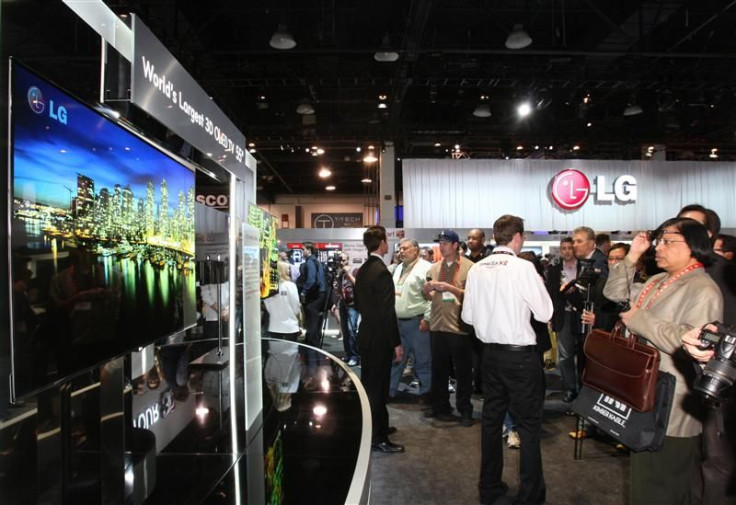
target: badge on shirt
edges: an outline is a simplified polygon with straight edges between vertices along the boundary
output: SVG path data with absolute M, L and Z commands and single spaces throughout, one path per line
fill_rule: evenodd
M 453 293 L 448 291 L 444 291 L 443 293 L 442 291 L 442 301 L 445 302 L 452 302 L 456 301 L 456 297 Z
M 395 296 L 397 297 L 401 297 L 402 295 L 403 289 L 403 285 L 399 285 L 395 286 Z

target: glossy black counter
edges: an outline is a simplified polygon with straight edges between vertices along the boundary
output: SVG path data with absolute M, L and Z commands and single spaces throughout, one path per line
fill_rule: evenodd
M 28 503 L 221 504 L 280 503 L 286 504 L 319 503 L 325 504 L 368 503 L 370 452 L 370 418 L 367 400 L 354 374 L 346 366 L 321 351 L 291 342 L 262 340 L 262 412 L 247 430 L 245 424 L 245 388 L 242 344 L 235 347 L 227 366 L 218 368 L 190 365 L 207 346 L 202 344 L 179 343 L 157 349 L 154 366 L 145 375 L 120 388 L 122 410 L 111 409 L 105 368 L 70 385 L 66 409 L 63 391 L 50 391 L 21 408 L 11 409 L 11 417 L 0 424 L 0 502 L 4 504 Z M 178 375 L 169 367 L 178 362 Z

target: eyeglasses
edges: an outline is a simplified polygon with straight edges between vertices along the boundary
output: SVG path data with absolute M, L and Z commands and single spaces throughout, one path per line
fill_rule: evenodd
M 661 244 L 666 247 L 669 247 L 671 244 L 676 243 L 686 243 L 686 241 L 684 240 L 675 240 L 660 238 L 658 238 L 653 240 L 652 244 L 656 247 Z

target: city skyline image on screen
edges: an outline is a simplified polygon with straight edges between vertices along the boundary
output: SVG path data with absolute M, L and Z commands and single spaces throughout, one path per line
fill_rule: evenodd
M 12 66 L 11 119 L 12 198 L 11 203 L 11 265 L 13 316 L 13 377 L 16 397 L 26 395 L 111 358 L 193 325 L 196 321 L 194 267 L 194 228 L 195 176 L 191 168 L 16 63 Z

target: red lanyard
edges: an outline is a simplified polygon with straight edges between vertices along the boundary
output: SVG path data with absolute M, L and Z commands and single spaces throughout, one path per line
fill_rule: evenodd
M 460 268 L 461 258 L 458 254 L 457 261 L 451 284 L 452 286 L 456 286 L 455 285 Z M 443 261 L 440 270 L 439 282 L 445 282 L 445 278 L 446 262 Z
M 703 268 L 705 266 L 701 263 L 697 262 L 692 265 L 682 270 L 676 275 L 665 282 L 660 284 L 660 286 L 651 299 L 647 303 L 647 304 L 643 309 L 648 310 L 654 302 L 661 294 L 666 289 L 673 283 L 681 277 L 699 268 Z M 653 288 L 655 283 L 651 283 L 644 288 L 638 299 L 636 306 L 637 309 L 641 308 L 645 298 Z

